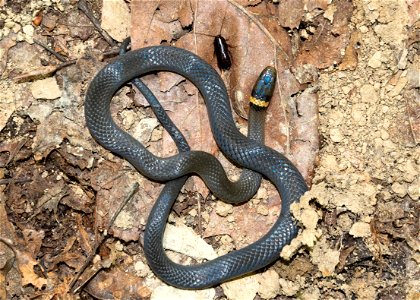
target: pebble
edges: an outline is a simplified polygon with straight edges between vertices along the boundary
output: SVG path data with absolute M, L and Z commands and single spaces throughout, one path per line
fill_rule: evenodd
M 357 222 L 353 224 L 349 232 L 349 234 L 355 237 L 367 237 L 371 236 L 371 233 L 370 224 L 363 222 Z
M 228 215 L 233 213 L 233 207 L 231 204 L 223 202 L 224 201 L 217 201 L 216 206 L 216 212 L 219 216 L 224 217 L 228 216 Z
M 259 283 L 259 285 L 258 294 L 264 299 L 273 299 L 279 294 L 280 290 L 280 284 L 279 280 L 280 278 L 277 272 L 273 270 L 270 269 L 265 272 L 261 274 L 260 278 L 258 279 Z
M 327 154 L 323 156 L 321 160 L 321 165 L 325 167 L 325 168 L 329 170 L 334 171 L 338 168 L 338 164 L 335 156 L 331 154 Z
M 257 208 L 257 213 L 261 215 L 266 216 L 270 213 L 269 212 L 268 208 L 264 205 L 259 205 Z
M 259 289 L 259 285 L 258 278 L 261 276 L 258 274 L 254 274 L 256 275 L 247 276 L 231 281 L 222 284 L 221 286 L 225 295 L 227 296 L 227 299 L 234 300 L 254 300 L 255 296 Z
M 152 300 L 165 300 L 169 299 L 174 300 L 188 300 L 192 299 L 197 300 L 211 300 L 215 298 L 216 293 L 213 288 L 194 291 L 190 290 L 186 290 L 178 289 L 171 286 L 163 285 L 157 287 L 154 289 L 150 298 Z
M 383 129 L 380 130 L 381 137 L 383 140 L 387 140 L 389 137 L 389 135 L 387 131 Z
M 342 90 L 344 94 L 348 94 L 352 89 L 353 87 L 348 85 L 347 86 L 343 86 L 342 89 Z
M 130 11 L 127 5 L 124 0 L 115 0 L 111 1 L 103 1 L 102 12 L 101 25 L 103 29 L 107 31 L 110 35 L 112 37 L 119 42 L 122 42 L 129 34 L 129 25 L 131 22 L 131 16 Z
M 187 213 L 193 217 L 197 216 L 198 214 L 197 210 L 195 209 L 193 209 L 191 210 Z
M 341 142 L 344 138 L 344 137 L 341 131 L 339 130 L 341 129 L 334 128 L 330 130 L 330 136 L 332 141 L 335 142 Z
M 363 25 L 361 26 L 360 26 L 359 30 L 363 33 L 367 33 L 369 30 L 367 26 Z
M 355 104 L 352 108 L 351 115 L 354 121 L 358 123 L 360 125 L 362 125 L 366 123 L 365 112 L 364 114 L 365 106 L 364 104 Z
M 407 186 L 398 182 L 394 182 L 391 187 L 392 191 L 400 197 L 402 198 L 403 197 L 407 194 Z
M 286 280 L 288 279 L 280 278 L 279 281 L 282 293 L 287 296 L 291 297 L 293 296 L 300 290 L 301 286 L 297 282 Z
M 360 93 L 362 102 L 369 103 L 377 103 L 379 98 L 375 89 L 374 86 L 373 86 L 369 84 L 364 84 L 360 89 Z
M 134 268 L 136 272 L 137 275 L 141 277 L 145 277 L 149 274 L 151 270 L 150 269 L 146 264 L 139 260 L 134 264 Z
M 368 67 L 369 66 L 372 68 L 376 69 L 380 67 L 381 67 L 382 63 L 381 59 L 382 53 L 379 51 L 378 51 L 369 59 L 368 63 Z
M 257 191 L 257 193 L 256 198 L 259 199 L 266 199 L 268 196 L 266 188 L 262 187 Z
M 56 77 L 51 77 L 41 80 L 34 81 L 31 85 L 30 88 L 32 95 L 35 99 L 45 99 L 52 100 L 61 97 L 62 93 L 59 87 L 55 78 Z
M 159 121 L 155 118 L 144 118 L 137 123 L 133 130 L 133 135 L 143 144 L 144 144 L 150 141 L 152 134 L 153 130 L 159 125 Z
M 407 191 L 410 198 L 414 200 L 415 201 L 419 200 L 420 196 L 420 180 L 418 177 L 417 180 L 416 180 L 409 186 Z

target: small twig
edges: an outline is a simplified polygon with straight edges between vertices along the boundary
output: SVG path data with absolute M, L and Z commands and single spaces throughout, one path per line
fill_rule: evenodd
M 1 242 L 8 246 L 12 251 L 15 257 L 17 257 L 17 253 L 15 249 L 15 247 L 12 240 L 11 240 L 7 238 L 0 237 L 0 242 Z
M 12 147 L 14 148 L 13 151 L 11 151 L 8 159 L 6 163 L 6 166 L 10 164 L 13 160 L 19 151 L 20 151 L 27 141 L 27 139 L 22 139 L 16 147 Z
M 7 238 L 0 237 L 0 242 L 4 243 L 6 246 L 10 248 L 13 253 L 13 257 L 9 258 L 6 262 L 2 268 L 0 268 L 0 274 L 2 274 L 4 278 L 2 279 L 4 279 L 12 268 L 17 257 L 17 252 L 14 245 L 13 246 L 13 241 Z M 0 282 L 0 291 L 4 288 L 5 288 L 4 282 Z
M 104 52 L 100 55 L 99 60 L 102 61 L 107 58 L 111 57 L 116 56 L 119 54 L 120 50 L 119 48 L 115 48 L 117 49 L 112 49 L 108 51 Z
M 49 46 L 40 41 L 36 39 L 34 39 L 34 42 L 43 48 L 47 51 L 52 54 L 59 60 L 62 62 L 66 62 L 67 60 L 64 56 L 50 48 Z
M 31 182 L 32 180 L 33 179 L 26 178 L 18 179 L 9 178 L 5 179 L 1 179 L 0 181 L 0 185 L 6 185 L 10 183 L 22 183 Z
M 202 194 L 199 194 L 198 201 L 197 200 L 198 216 L 198 229 L 200 237 L 202 237 L 203 232 L 202 227 L 202 217 L 201 200 L 204 198 L 200 195 Z
M 16 83 L 20 83 L 25 82 L 36 79 L 48 77 L 57 71 L 63 68 L 76 63 L 78 59 L 74 59 L 74 60 L 67 61 L 62 63 L 58 65 L 55 65 L 43 67 L 29 72 L 15 76 L 13 79 Z
M 116 46 L 116 43 L 110 35 L 103 29 L 102 28 L 99 22 L 93 14 L 89 7 L 88 6 L 85 0 L 79 0 L 78 4 L 78 8 L 86 15 L 98 31 L 103 37 L 110 46 Z
M 103 234 L 96 240 L 94 247 L 82 266 L 73 278 L 69 285 L 69 291 L 72 291 L 72 293 L 76 293 L 86 284 L 88 280 L 86 280 L 73 290 L 75 284 L 90 263 L 93 259 L 99 247 L 105 239 L 107 235 Z M 110 220 L 107 227 L 104 232 L 107 233 L 110 229 L 118 216 L 127 203 L 132 199 L 134 195 L 139 189 L 139 184 L 135 183 L 132 188 L 128 195 L 120 205 L 118 209 L 115 212 L 113 216 Z M 92 276 L 97 273 L 97 270 Z
M 107 230 L 106 228 L 107 232 L 108 232 L 114 223 L 121 211 L 125 206 L 128 202 L 128 201 L 132 199 L 135 193 L 137 193 L 139 188 L 139 184 L 136 182 L 133 186 L 130 192 L 126 198 L 121 204 L 120 206 L 114 214 L 108 225 Z

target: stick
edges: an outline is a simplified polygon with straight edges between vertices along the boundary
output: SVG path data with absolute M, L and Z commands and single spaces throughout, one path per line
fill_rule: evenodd
M 83 265 L 76 274 L 73 278 L 69 285 L 68 290 L 75 294 L 96 274 L 98 270 L 87 280 L 84 280 L 78 287 L 73 290 L 73 288 L 76 282 L 80 277 L 90 263 L 94 257 L 99 247 L 105 239 L 106 235 L 102 234 L 99 238 L 95 243 L 94 247 Z M 108 232 L 114 223 L 117 217 L 121 211 L 128 202 L 128 201 L 132 199 L 134 195 L 139 189 L 139 184 L 135 183 L 132 188 L 130 192 L 123 202 L 122 202 L 117 210 L 114 214 L 104 232 Z
M 99 22 L 93 14 L 91 10 L 89 8 L 85 0 L 79 0 L 78 4 L 78 8 L 86 15 L 98 31 L 110 46 L 116 46 L 116 44 L 112 37 L 103 29 L 102 28 Z
M 53 54 L 56 58 L 62 62 L 66 62 L 68 60 L 65 57 L 52 49 L 47 45 L 36 39 L 34 39 L 34 42 L 43 48 L 50 53 Z

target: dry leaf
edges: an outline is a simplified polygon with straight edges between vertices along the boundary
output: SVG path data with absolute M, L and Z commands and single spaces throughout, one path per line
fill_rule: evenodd
M 32 258 L 27 252 L 17 251 L 18 255 L 17 254 L 18 267 L 21 273 L 22 277 L 22 287 L 30 284 L 39 289 L 42 289 L 44 285 L 46 285 L 48 281 L 45 278 L 41 277 L 35 272 L 34 267 L 39 265 L 38 264 L 35 259 Z

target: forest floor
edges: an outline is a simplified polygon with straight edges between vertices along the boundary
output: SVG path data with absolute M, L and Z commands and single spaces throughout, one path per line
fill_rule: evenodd
M 252 0 L 176 1 L 70 0 L 0 1 L 0 266 L 0 299 L 253 299 L 420 299 L 420 275 L 419 206 L 420 188 L 419 3 L 414 0 L 309 0 L 284 1 Z M 187 291 L 168 286 L 156 277 L 147 264 L 143 250 L 143 235 L 148 215 L 163 186 L 142 176 L 128 163 L 97 144 L 86 129 L 83 104 L 90 81 L 103 66 L 117 58 L 118 44 L 130 34 L 133 48 L 163 44 L 185 48 L 197 54 L 217 69 L 225 82 L 231 97 L 235 121 L 244 134 L 247 130 L 246 112 L 251 87 L 262 68 L 270 64 L 278 69 L 277 88 L 267 113 L 266 144 L 289 157 L 304 175 L 310 189 L 291 210 L 302 228 L 297 238 L 279 254 L 279 260 L 256 273 L 205 290 Z M 170 258 L 179 263 L 192 264 L 211 259 L 247 245 L 258 239 L 271 228 L 280 213 L 281 201 L 276 189 L 265 179 L 254 198 L 242 205 L 234 206 L 216 199 L 195 176 L 187 181 L 169 218 L 163 243 Z M 175 74 L 160 73 L 144 76 L 145 80 L 183 133 L 194 150 L 204 150 L 217 156 L 232 180 L 241 172 L 220 153 L 211 135 L 204 102 L 192 84 Z M 125 85 L 114 98 L 110 110 L 117 123 L 159 156 L 173 155 L 177 150 L 148 105 L 135 89 Z M 219 71 L 213 48 L 213 38 L 221 34 L 228 42 L 233 64 L 230 70 Z M 99 21 L 98 26 L 108 34 L 101 34 L 88 17 L 89 12 Z

